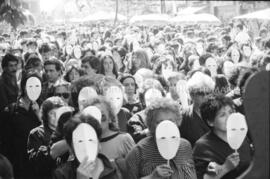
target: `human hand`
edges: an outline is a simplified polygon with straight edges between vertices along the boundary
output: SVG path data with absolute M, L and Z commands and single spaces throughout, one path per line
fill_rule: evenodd
M 92 177 L 93 176 L 92 172 L 93 174 L 93 171 L 95 168 L 96 163 L 93 161 L 89 161 L 87 156 L 81 163 L 77 169 L 77 179 L 88 179 Z
M 169 165 L 165 164 L 164 164 L 157 166 L 153 172 L 152 173 L 152 178 L 162 178 L 169 177 L 173 174 L 173 170 L 171 169 Z
M 238 165 L 240 161 L 240 158 L 239 153 L 234 153 L 230 155 L 226 158 L 226 159 L 223 165 L 223 168 L 228 172 L 236 168 Z

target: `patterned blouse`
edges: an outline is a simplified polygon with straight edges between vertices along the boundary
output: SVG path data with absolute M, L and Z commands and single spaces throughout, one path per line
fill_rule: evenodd
M 157 147 L 155 140 L 153 136 L 149 136 L 140 141 L 129 153 L 126 158 L 127 174 L 129 179 L 135 179 L 147 176 L 151 174 L 157 166 L 168 163 L 160 154 Z M 175 157 L 170 162 L 170 166 L 174 172 L 169 178 L 172 179 L 197 179 L 194 163 L 192 156 L 192 149 L 190 144 L 186 139 L 181 138 L 180 145 L 177 153 Z

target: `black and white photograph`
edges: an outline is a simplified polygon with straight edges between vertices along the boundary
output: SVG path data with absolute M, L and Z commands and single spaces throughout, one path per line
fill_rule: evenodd
M 270 71 L 270 1 L 172 0 L 0 0 L 0 179 L 269 179 Z

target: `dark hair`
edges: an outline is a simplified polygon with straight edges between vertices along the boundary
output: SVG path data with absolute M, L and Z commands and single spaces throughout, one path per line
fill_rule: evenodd
M 267 38 L 267 39 L 263 41 L 263 45 L 266 50 L 267 48 L 270 49 L 270 38 Z
M 225 35 L 221 38 L 227 41 L 231 41 L 231 37 L 229 35 Z
M 66 140 L 68 145 L 73 148 L 72 145 L 72 137 L 73 131 L 77 128 L 79 124 L 84 123 L 86 123 L 92 126 L 94 129 L 97 135 L 98 139 L 100 139 L 102 132 L 101 126 L 100 125 L 98 121 L 94 118 L 90 116 L 85 117 L 85 116 L 83 117 L 79 114 L 77 114 L 71 119 L 67 121 L 64 125 L 63 131 L 65 140 Z
M 110 55 L 105 55 L 107 56 L 103 56 L 101 59 L 100 73 L 104 75 L 105 75 L 104 62 L 106 58 L 110 58 L 112 60 L 113 64 L 113 68 L 112 72 L 116 77 L 117 79 L 118 77 L 118 71 L 117 66 L 112 56 Z
M 224 95 L 228 93 L 229 91 L 229 84 L 225 76 L 226 75 L 219 74 L 214 77 L 215 85 L 215 93 L 223 94 Z
M 211 57 L 214 57 L 209 53 L 208 53 L 201 55 L 199 58 L 199 64 L 202 66 L 204 66 L 207 59 Z
M 65 104 L 61 98 L 56 96 L 55 96 L 47 98 L 42 104 L 41 107 L 41 118 L 43 122 L 44 128 L 48 129 L 48 113 L 53 109 L 61 107 L 65 105 Z
M 61 71 L 62 69 L 62 65 L 60 61 L 55 58 L 51 58 L 53 59 L 50 59 L 44 62 L 44 67 L 47 65 L 55 65 L 55 69 L 58 71 Z
M 243 24 L 238 24 L 235 26 L 241 30 L 243 30 Z
M 89 49 L 82 50 L 82 57 L 85 57 L 87 53 L 87 52 L 91 52 L 94 57 L 96 55 L 96 51 L 93 49 L 87 48 Z
M 83 56 L 81 63 L 83 64 L 88 63 L 91 67 L 92 68 L 96 70 L 98 74 L 100 70 L 100 65 L 101 65 L 100 61 L 97 57 L 93 56 L 85 56 L 84 58 Z
M 71 82 L 69 78 L 69 74 L 73 71 L 71 70 L 75 70 L 80 74 L 78 75 L 83 76 L 85 73 L 82 69 L 78 68 L 77 67 L 73 65 L 72 67 L 71 65 L 71 69 L 70 67 L 66 72 L 64 76 L 64 80 L 68 81 L 66 82 Z
M 203 121 L 214 122 L 216 116 L 218 112 L 222 107 L 229 106 L 233 108 L 234 108 L 234 104 L 231 98 L 227 97 L 223 95 L 217 94 L 212 94 L 208 96 L 207 97 L 205 101 L 204 101 L 200 107 L 200 110 Z
M 2 69 L 3 69 L 8 66 L 8 63 L 12 61 L 13 62 L 17 62 L 18 64 L 18 58 L 15 56 L 9 53 L 8 53 L 3 57 L 1 65 Z
M 4 156 L 0 154 L 0 178 L 6 179 L 10 179 L 14 178 L 13 173 L 13 168 L 9 160 Z
M 44 43 L 40 46 L 39 51 L 40 54 L 49 52 L 50 50 L 51 52 L 51 49 L 48 43 Z
M 32 54 L 26 59 L 25 63 L 26 61 L 25 66 L 25 70 L 28 70 L 32 68 L 36 67 L 40 65 L 42 65 L 42 61 L 41 60 L 37 55 L 33 54 Z
M 37 48 L 37 43 L 35 39 L 31 39 L 29 40 L 28 40 L 26 45 L 28 46 L 33 45 L 35 45 Z
M 130 78 L 134 81 L 135 85 L 135 92 L 133 93 L 136 93 L 136 91 L 138 88 L 138 86 L 135 79 L 132 75 L 128 74 L 124 74 L 119 80 L 123 86 L 124 81 L 129 78 Z

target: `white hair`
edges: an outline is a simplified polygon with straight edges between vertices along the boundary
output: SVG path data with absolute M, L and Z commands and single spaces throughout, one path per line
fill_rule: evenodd
M 199 92 L 209 92 L 214 91 L 215 87 L 215 83 L 212 78 L 205 74 L 201 72 L 197 72 L 192 75 L 192 76 L 188 81 L 187 83 L 188 89 L 190 93 Z

